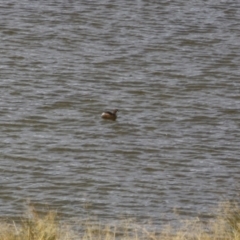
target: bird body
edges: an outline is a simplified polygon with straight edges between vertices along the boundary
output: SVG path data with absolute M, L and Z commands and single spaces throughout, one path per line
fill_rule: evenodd
M 103 112 L 101 116 L 103 119 L 116 120 L 117 118 L 117 113 L 118 109 L 115 109 L 113 112 L 109 111 L 107 111 Z

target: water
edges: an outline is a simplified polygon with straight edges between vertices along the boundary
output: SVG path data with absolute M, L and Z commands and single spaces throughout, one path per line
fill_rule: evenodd
M 94 215 L 103 220 L 110 221 L 123 217 L 133 217 L 142 222 L 150 220 L 157 225 L 172 222 L 179 218 L 187 218 L 199 216 L 204 219 L 211 217 L 210 211 L 221 201 L 236 198 L 239 193 L 240 98 L 239 64 L 240 60 L 240 27 L 240 5 L 234 1 L 147 1 L 44 1 L 13 1 L 8 3 L 0 2 L 0 49 L 1 53 L 0 74 L 1 107 L 0 112 L 0 162 L 0 206 L 1 216 L 17 217 L 22 215 L 28 202 L 33 203 L 40 210 L 56 209 L 66 218 Z M 120 109 L 116 123 L 102 120 L 100 116 L 104 109 Z

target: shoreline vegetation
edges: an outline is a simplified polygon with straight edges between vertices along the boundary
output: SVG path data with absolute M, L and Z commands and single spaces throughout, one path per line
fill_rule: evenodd
M 216 213 L 215 219 L 203 223 L 199 219 L 186 221 L 184 223 L 180 223 L 178 228 L 169 226 L 159 232 L 146 229 L 146 227 L 135 224 L 130 221 L 125 221 L 121 223 L 113 225 L 103 225 L 100 220 L 98 222 L 89 220 L 80 222 L 80 226 L 77 222 L 74 227 L 66 222 L 60 220 L 56 212 L 50 211 L 44 215 L 37 212 L 34 208 L 30 208 L 28 216 L 20 221 L 20 223 L 16 223 L 10 220 L 0 222 L 0 240 L 119 240 L 200 240 L 240 240 L 240 205 L 237 203 L 226 202 L 221 204 Z

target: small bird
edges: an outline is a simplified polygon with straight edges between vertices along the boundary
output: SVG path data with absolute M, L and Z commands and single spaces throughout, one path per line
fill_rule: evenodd
M 118 109 L 114 109 L 116 110 L 113 110 L 113 112 L 107 111 L 102 113 L 101 117 L 105 119 L 114 120 L 116 120 L 117 116 L 117 113 Z

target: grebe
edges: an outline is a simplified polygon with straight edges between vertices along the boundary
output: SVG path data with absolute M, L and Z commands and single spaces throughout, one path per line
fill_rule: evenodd
M 116 120 L 117 116 L 117 114 L 116 114 L 118 110 L 119 109 L 115 109 L 115 110 L 112 111 L 114 112 L 107 111 L 102 113 L 101 117 L 105 119 Z

